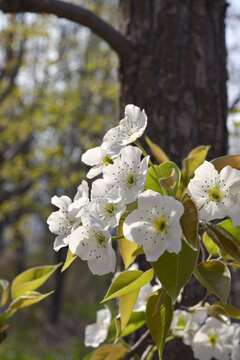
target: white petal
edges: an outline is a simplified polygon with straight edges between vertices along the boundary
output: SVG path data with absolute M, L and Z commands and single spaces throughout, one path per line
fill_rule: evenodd
M 47 224 L 49 225 L 49 230 L 53 233 L 59 235 L 65 235 L 67 236 L 70 232 L 71 231 L 68 220 L 67 219 L 65 214 L 60 210 L 55 212 L 51 213 L 47 220 Z
M 78 256 L 83 260 L 88 260 L 94 258 L 100 254 L 101 248 L 95 238 L 89 234 L 89 230 L 84 227 L 85 226 L 80 226 L 67 237 L 67 239 L 69 243 L 69 247 L 72 253 Z
M 97 165 L 92 167 L 88 172 L 87 175 L 86 173 L 87 178 L 91 179 L 101 174 L 105 166 L 106 165 L 100 164 L 102 165 Z
M 153 241 L 147 241 L 143 244 L 143 248 L 144 252 L 146 255 L 146 259 L 149 261 L 157 261 L 159 258 L 164 252 L 166 250 L 165 241 L 160 238 L 159 236 L 155 235 L 155 237 L 151 240 Z
M 102 310 L 97 311 L 97 320 L 96 322 L 100 325 L 106 328 L 108 328 L 110 326 L 112 315 L 111 317 L 111 313 L 108 307 L 106 306 L 105 305 L 105 309 L 100 309 Z
M 83 154 L 81 158 L 82 162 L 83 162 L 88 165 L 91 166 L 99 164 L 101 164 L 103 159 L 107 156 L 106 150 L 101 147 L 95 147 L 93 148 L 88 150 Z
M 85 338 L 84 345 L 87 346 L 97 347 L 103 342 L 104 342 L 107 337 L 108 331 L 108 329 L 104 328 L 103 328 L 96 323 L 97 324 L 88 325 L 85 330 Z
M 87 181 L 83 180 L 82 182 L 83 183 L 79 185 L 77 189 L 77 192 L 74 198 L 74 201 L 76 201 L 82 198 L 87 199 L 88 199 L 89 195 L 89 187 Z
M 55 196 L 51 198 L 51 203 L 56 206 L 60 208 L 59 209 L 63 211 L 67 211 L 68 207 L 72 201 L 71 200 L 68 196 L 64 196 L 58 197 L 59 196 Z
M 116 264 L 116 255 L 113 249 L 111 244 L 111 240 L 110 239 L 106 247 L 102 247 L 100 253 L 97 258 L 88 261 L 88 265 L 91 272 L 96 275 L 103 275 L 111 272 L 115 272 Z
M 54 248 L 55 251 L 59 251 L 60 249 L 61 248 L 67 246 L 66 242 L 64 242 L 65 237 L 61 235 L 58 235 L 55 239 L 53 248 Z

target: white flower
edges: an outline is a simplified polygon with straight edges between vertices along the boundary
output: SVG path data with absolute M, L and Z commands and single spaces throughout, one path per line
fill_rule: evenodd
M 105 309 L 104 309 L 97 311 L 97 320 L 95 324 L 88 325 L 85 330 L 85 338 L 84 342 L 85 346 L 88 346 L 97 347 L 102 343 L 104 342 L 107 337 L 108 333 L 108 331 L 111 321 L 111 313 L 108 307 L 106 305 Z
M 172 197 L 162 195 L 151 190 L 148 190 L 138 196 L 138 209 L 133 211 L 125 220 L 123 226 L 123 232 L 125 237 L 129 240 L 142 245 L 148 261 L 156 261 L 163 253 L 166 250 L 171 253 L 178 253 L 181 249 L 181 236 L 182 230 L 179 221 L 184 211 L 183 205 Z
M 98 217 L 93 213 L 84 213 L 81 217 L 82 223 L 83 225 L 79 227 L 70 234 L 67 238 L 69 243 L 69 247 L 72 253 L 78 256 L 83 260 L 88 261 L 88 265 L 90 270 L 93 274 L 102 275 L 115 271 L 116 261 L 116 255 L 112 247 L 111 240 L 111 235 L 109 231 L 105 231 L 102 224 L 99 221 Z
M 47 223 L 51 232 L 58 235 L 55 240 L 54 245 L 54 250 L 57 251 L 61 248 L 68 245 L 67 237 L 81 222 L 81 212 L 83 208 L 89 201 L 88 196 L 88 185 L 86 181 L 83 181 L 81 185 L 79 186 L 73 202 L 68 196 L 63 196 L 59 197 L 55 196 L 51 199 L 52 204 L 58 207 L 60 209 L 52 213 L 47 219 Z
M 194 353 L 194 357 L 201 360 L 209 360 L 213 358 L 217 360 L 226 360 L 230 359 L 229 353 L 231 349 L 230 341 L 233 335 L 233 327 L 229 326 L 218 320 L 212 317 L 209 317 L 206 322 L 204 326 L 199 329 L 193 338 L 192 347 Z
M 133 311 L 136 312 L 145 312 L 146 308 L 147 302 L 149 298 L 152 294 L 154 292 L 160 288 L 161 288 L 161 284 L 159 284 L 152 286 L 151 283 L 147 283 L 147 284 L 140 288 L 139 294 L 135 305 Z
M 119 154 L 122 147 L 120 145 L 116 144 L 111 144 L 111 142 L 107 143 L 109 144 L 103 144 L 100 146 L 92 148 L 88 150 L 82 155 L 81 160 L 86 164 L 93 167 L 89 170 L 89 171 L 86 176 L 90 179 L 93 178 L 102 173 L 104 167 L 108 165 L 113 163 L 113 159 Z
M 115 142 L 121 146 L 125 146 L 133 142 L 140 137 L 141 137 L 145 130 L 147 125 L 147 117 L 144 110 L 141 111 L 139 107 L 130 104 L 125 107 L 125 117 L 120 121 L 119 125 L 109 130 L 106 134 L 103 139 L 103 145 L 109 147 Z
M 199 310 L 198 312 L 198 310 L 193 313 L 190 313 L 190 318 L 186 325 L 185 331 L 183 335 L 183 342 L 187 345 L 191 345 L 195 334 L 200 327 L 205 321 L 207 317 L 207 311 L 203 309 Z
M 240 360 L 240 328 L 239 324 L 234 323 L 232 325 L 234 329 L 234 335 L 232 341 L 232 345 L 233 347 L 231 355 L 231 359 L 234 360 Z
M 140 149 L 136 147 L 131 146 L 127 146 L 121 150 L 120 156 L 115 160 L 114 164 L 108 166 L 103 169 L 103 177 L 105 182 L 110 185 L 120 189 L 123 193 L 124 203 L 127 204 L 135 201 L 138 195 L 144 189 L 148 167 L 149 156 L 145 157 L 141 162 L 141 156 L 142 154 Z
M 103 179 L 98 179 L 92 183 L 91 199 L 92 201 L 86 206 L 85 211 L 95 212 L 101 221 L 105 229 L 108 229 L 111 225 L 111 227 L 115 227 L 118 225 L 120 218 L 124 212 L 126 208 L 123 202 L 122 194 L 121 189 L 111 186 L 105 183 Z
M 179 310 L 179 309 L 174 311 L 173 318 L 171 325 L 171 329 L 173 334 L 181 337 L 185 335 L 187 324 L 190 322 L 191 318 L 191 314 L 188 312 L 184 310 Z
M 205 161 L 202 165 L 196 169 L 194 178 L 190 182 L 188 186 L 188 193 L 195 202 L 199 210 L 199 216 L 201 220 L 210 220 L 223 218 L 228 215 L 232 218 L 234 227 L 240 225 L 240 171 L 228 166 L 224 167 L 219 174 L 212 163 Z

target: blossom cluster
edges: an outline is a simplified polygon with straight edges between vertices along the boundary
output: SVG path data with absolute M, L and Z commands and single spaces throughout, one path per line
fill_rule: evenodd
M 201 360 L 209 360 L 213 358 L 217 360 L 240 360 L 240 324 L 236 323 L 230 323 L 230 321 L 227 317 L 223 316 L 221 321 L 216 318 L 211 316 L 208 317 L 206 310 L 201 309 L 192 313 L 182 310 L 175 310 L 173 320 L 171 326 L 171 331 L 173 335 L 182 337 L 185 344 L 191 346 L 194 353 L 194 358 Z
M 142 151 L 136 146 L 130 145 L 142 135 L 147 125 L 147 117 L 144 111 L 133 105 L 127 105 L 125 109 L 125 117 L 120 121 L 119 125 L 111 129 L 105 134 L 101 146 L 86 151 L 82 156 L 82 161 L 92 167 L 86 177 L 92 178 L 102 174 L 101 177 L 92 182 L 91 195 L 87 183 L 84 179 L 73 200 L 66 196 L 52 197 L 52 203 L 60 209 L 52 213 L 47 220 L 50 231 L 57 235 L 54 244 L 54 248 L 57 252 L 61 247 L 69 246 L 71 252 L 87 262 L 92 273 L 100 275 L 115 271 L 116 257 L 112 244 L 112 230 L 118 226 L 121 217 L 124 213 L 128 204 L 138 201 L 138 209 L 134 210 L 124 221 L 123 231 L 126 238 L 143 246 L 148 261 L 155 261 L 166 251 L 178 253 L 181 249 L 181 227 L 179 222 L 184 210 L 183 205 L 172 197 L 164 196 L 151 190 L 144 191 L 148 169 L 149 155 L 142 157 Z

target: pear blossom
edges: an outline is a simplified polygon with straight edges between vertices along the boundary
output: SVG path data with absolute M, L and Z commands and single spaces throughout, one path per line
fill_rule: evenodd
M 207 311 L 204 309 L 200 309 L 202 310 L 198 310 L 193 313 L 190 313 L 190 318 L 186 325 L 186 327 L 183 336 L 183 342 L 187 345 L 191 345 L 195 334 L 205 321 L 208 315 L 207 316 Z
M 179 220 L 184 211 L 183 204 L 171 197 L 162 195 L 152 190 L 147 190 L 138 196 L 138 209 L 133 211 L 125 220 L 123 226 L 123 232 L 125 237 L 129 240 L 142 245 L 148 261 L 156 261 L 164 252 L 166 250 L 171 253 L 179 253 L 182 247 L 181 238 L 182 231 Z
M 200 360 L 209 360 L 213 358 L 217 360 L 226 360 L 230 359 L 230 352 L 232 347 L 231 345 L 231 341 L 234 331 L 233 327 L 226 324 L 210 316 L 206 321 L 206 322 L 196 333 L 193 339 L 192 348 L 194 353 L 194 357 Z
M 174 335 L 182 337 L 185 334 L 187 325 L 190 322 L 191 318 L 191 314 L 188 312 L 184 310 L 180 310 L 178 309 L 174 311 L 173 318 L 171 325 L 171 330 Z
M 199 218 L 202 220 L 207 220 L 220 219 L 228 215 L 232 219 L 234 227 L 240 225 L 240 171 L 229 166 L 223 168 L 219 174 L 213 164 L 205 160 L 204 163 L 195 170 L 195 175 L 188 185 L 188 194 L 195 202 L 199 211 Z
M 158 284 L 152 286 L 151 283 L 147 283 L 147 284 L 140 288 L 139 294 L 135 305 L 133 311 L 136 312 L 145 312 L 146 308 L 147 302 L 152 293 L 156 291 L 162 287 L 158 280 Z
M 88 171 L 88 172 L 86 176 L 90 179 L 91 179 L 102 173 L 104 167 L 108 165 L 113 163 L 113 159 L 118 156 L 122 147 L 116 143 L 117 144 L 111 144 L 113 143 L 109 141 L 106 145 L 106 143 L 101 145 L 102 146 L 95 147 L 88 150 L 82 155 L 81 160 L 83 162 L 88 165 L 93 167 Z
M 59 197 L 56 196 L 52 197 L 51 201 L 53 205 L 58 206 L 59 210 L 52 213 L 47 219 L 47 223 L 51 232 L 58 235 L 55 240 L 54 245 L 54 250 L 57 251 L 61 248 L 68 245 L 67 237 L 81 222 L 81 213 L 84 207 L 89 201 L 88 192 L 88 185 L 86 181 L 83 181 L 79 187 L 73 201 L 67 196 L 63 196 Z
M 116 189 L 120 189 L 123 194 L 124 203 L 128 204 L 136 200 L 137 196 L 143 191 L 145 185 L 148 166 L 149 156 L 145 157 L 142 161 L 141 158 L 142 153 L 139 148 L 132 146 L 127 146 L 121 150 L 120 155 L 115 161 L 114 164 L 108 166 L 103 169 L 103 178 L 106 183 L 112 186 Z
M 233 346 L 231 354 L 231 359 L 234 360 L 240 360 L 240 325 L 235 323 L 232 325 L 234 329 L 234 333 L 232 341 L 232 346 Z
M 118 225 L 120 218 L 124 212 L 126 208 L 123 201 L 123 198 L 121 189 L 112 186 L 105 183 L 103 179 L 98 179 L 92 183 L 91 198 L 91 202 L 85 207 L 85 211 L 95 212 L 99 218 L 103 225 L 106 230 L 110 227 L 115 227 Z
M 105 230 L 98 217 L 93 213 L 84 212 L 81 217 L 82 223 L 83 225 L 79 227 L 70 234 L 67 238 L 71 252 L 79 257 L 83 260 L 88 261 L 88 265 L 90 270 L 93 274 L 99 275 L 103 275 L 115 271 L 116 263 L 116 255 L 112 247 L 111 240 L 111 236 L 110 232 Z
M 105 305 L 105 309 L 100 309 L 102 310 L 97 311 L 97 318 L 96 323 L 87 326 L 85 330 L 85 338 L 84 342 L 85 346 L 88 346 L 97 347 L 102 343 L 104 342 L 107 337 L 108 333 L 108 331 L 111 321 L 111 313 L 108 307 L 106 306 Z
M 113 145 L 113 143 L 119 144 L 121 146 L 125 146 L 132 143 L 140 137 L 141 137 L 145 130 L 147 125 L 147 117 L 144 110 L 141 111 L 139 107 L 130 104 L 125 107 L 125 114 L 124 118 L 120 121 L 119 125 L 109 130 L 106 134 L 103 139 L 103 146 L 107 146 L 110 147 L 110 144 Z

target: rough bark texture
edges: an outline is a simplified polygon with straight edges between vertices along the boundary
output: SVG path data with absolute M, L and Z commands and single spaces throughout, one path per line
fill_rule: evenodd
M 192 148 L 202 144 L 208 144 L 212 146 L 210 153 L 210 158 L 226 154 L 227 150 L 227 136 L 226 123 L 227 107 L 226 84 L 227 75 L 226 70 L 225 27 L 224 21 L 226 6 L 225 0 L 170 0 L 166 1 L 156 0 L 120 0 L 119 4 L 120 14 L 120 31 L 133 43 L 134 49 L 132 56 L 121 60 L 119 72 L 120 86 L 120 110 L 122 115 L 126 104 L 133 103 L 145 109 L 149 117 L 149 125 L 147 129 L 147 134 L 153 141 L 161 146 L 171 158 L 179 164 L 181 160 Z

